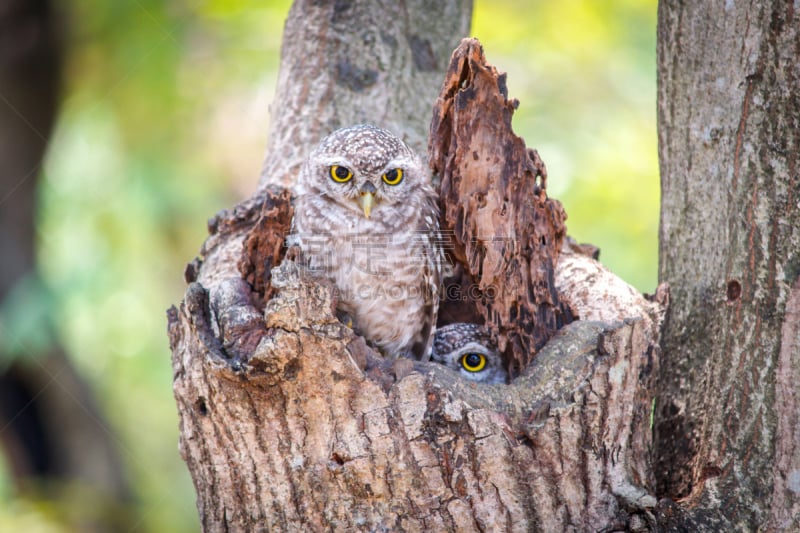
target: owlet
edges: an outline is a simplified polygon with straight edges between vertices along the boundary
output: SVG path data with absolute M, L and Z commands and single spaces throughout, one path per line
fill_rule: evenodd
M 415 153 L 400 139 L 388 131 L 371 125 L 358 125 L 337 130 L 325 137 L 307 158 L 297 182 L 292 242 L 299 245 L 305 265 L 332 280 L 337 290 L 339 311 L 347 314 L 352 321 L 354 329 L 389 357 L 409 357 L 428 360 L 437 317 L 443 257 L 439 233 L 437 200 L 426 168 Z
M 483 383 L 492 384 L 507 383 L 508 377 L 496 345 L 487 329 L 479 325 L 467 323 L 455 323 L 443 327 L 436 331 L 432 351 L 431 360 L 442 364 L 458 372 L 464 378 Z

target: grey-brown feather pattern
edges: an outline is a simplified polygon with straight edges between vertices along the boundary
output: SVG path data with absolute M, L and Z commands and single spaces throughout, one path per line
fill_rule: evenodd
M 353 319 L 354 328 L 390 357 L 409 356 L 419 359 L 428 359 L 437 315 L 443 256 L 438 224 L 438 207 L 427 169 L 408 146 L 388 131 L 369 125 L 360 125 L 337 130 L 323 139 L 306 160 L 297 184 L 292 241 L 298 244 L 307 266 L 332 279 L 339 293 L 339 308 Z M 374 191 L 374 205 L 368 217 L 359 202 L 362 191 L 371 187 Z M 345 183 L 339 183 L 330 177 L 333 165 L 349 168 L 353 177 Z M 402 182 L 390 186 L 382 178 L 383 174 L 395 168 L 403 169 Z
M 431 360 L 442 364 L 458 372 L 465 378 L 482 383 L 493 384 L 504 383 L 508 382 L 508 376 L 496 343 L 487 329 L 480 325 L 468 323 L 455 323 L 442 327 L 436 331 L 432 349 Z M 465 364 L 465 357 L 485 357 L 485 363 L 479 368 Z

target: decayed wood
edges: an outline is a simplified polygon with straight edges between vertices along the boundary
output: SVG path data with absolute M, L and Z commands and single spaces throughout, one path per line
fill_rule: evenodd
M 496 334 L 499 348 L 509 359 L 510 374 L 514 376 L 527 366 L 538 349 L 563 325 L 573 320 L 569 306 L 560 300 L 555 288 L 554 273 L 559 251 L 566 233 L 566 215 L 560 203 L 546 196 L 546 168 L 535 150 L 527 150 L 523 140 L 513 133 L 510 119 L 519 102 L 507 99 L 506 77 L 486 62 L 480 43 L 475 39 L 464 39 L 452 56 L 441 92 L 434 108 L 429 143 L 431 168 L 441 177 L 442 230 L 453 245 L 449 251 L 455 260 L 462 264 L 478 290 L 476 304 L 486 326 Z
M 662 202 L 660 240 L 660 280 L 670 283 L 672 303 L 665 322 L 662 365 L 656 414 L 657 470 L 660 493 L 681 499 L 680 512 L 665 513 L 668 526 L 698 531 L 800 530 L 797 410 L 797 370 L 800 364 L 796 286 L 800 270 L 800 178 L 797 171 L 800 154 L 800 19 L 795 2 L 752 3 L 659 2 L 658 55 L 659 92 L 658 101 Z
M 272 297 L 274 293 L 270 284 L 272 268 L 280 263 L 286 252 L 286 236 L 289 234 L 294 210 L 289 191 L 278 187 L 268 187 L 264 193 L 256 196 L 264 198 L 259 219 L 255 226 L 250 230 L 244 242 L 244 251 L 239 264 L 239 270 L 243 278 L 249 285 L 257 296 L 257 307 L 263 308 L 265 303 Z

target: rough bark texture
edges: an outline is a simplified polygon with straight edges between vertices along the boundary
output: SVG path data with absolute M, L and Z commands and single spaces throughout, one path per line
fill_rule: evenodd
M 566 231 L 566 214 L 560 203 L 546 196 L 546 169 L 536 150 L 527 150 L 523 140 L 512 132 L 511 117 L 519 102 L 507 99 L 506 76 L 487 63 L 480 43 L 475 39 L 465 39 L 453 53 L 443 86 L 434 108 L 429 143 L 431 169 L 440 177 L 440 201 L 442 208 L 442 232 L 449 237 L 448 251 L 474 283 L 477 306 L 484 323 L 497 337 L 499 349 L 508 357 L 510 375 L 515 376 L 528 365 L 538 349 L 561 327 L 573 319 L 569 307 L 560 302 L 554 282 L 555 265 Z M 460 290 L 459 294 L 468 295 L 470 290 Z
M 201 255 L 187 270 L 188 289 L 183 303 L 169 311 L 169 332 L 181 434 L 180 449 L 194 481 L 204 531 L 443 531 L 536 531 L 642 529 L 653 525 L 654 481 L 650 468 L 650 391 L 658 364 L 657 332 L 662 305 L 649 302 L 591 259 L 566 248 L 558 268 L 548 281 L 564 293 L 552 297 L 571 301 L 582 316 L 614 322 L 576 321 L 559 331 L 510 385 L 477 385 L 434 363 L 384 360 L 335 317 L 331 287 L 297 268 L 289 254 L 266 280 L 261 277 L 283 254 L 281 232 L 292 213 L 287 190 L 267 183 L 284 181 L 312 137 L 342 123 L 370 119 L 354 96 L 365 88 L 327 80 L 332 100 L 308 98 L 336 109 L 336 122 L 325 113 L 297 113 L 292 129 L 317 133 L 296 140 L 299 151 L 278 149 L 285 140 L 273 140 L 260 193 L 212 219 Z M 292 75 L 280 74 L 285 95 L 316 90 L 317 66 L 331 79 L 338 73 L 324 40 L 320 50 L 285 49 L 283 62 L 312 65 Z M 348 23 L 335 17 L 362 12 L 329 5 L 325 24 L 364 28 L 370 36 L 378 14 Z M 525 187 L 536 185 L 536 169 L 524 149 L 513 157 L 529 172 Z M 291 40 L 307 23 L 298 17 L 300 2 L 288 21 L 285 40 Z M 424 127 L 397 114 L 394 119 L 424 140 Z M 472 209 L 464 221 L 463 243 L 476 238 Z M 495 138 L 496 148 L 520 144 L 508 129 Z M 421 5 L 415 5 L 412 20 L 432 17 Z M 587 288 L 593 278 L 608 284 L 598 292 Z M 390 92 L 406 82 L 395 72 Z M 531 259 L 523 253 L 519 258 L 509 253 L 511 262 Z M 297 109 L 298 102 L 287 101 L 288 109 Z M 456 205 L 464 199 L 453 193 Z
M 649 390 L 658 359 L 643 320 L 610 326 L 596 322 L 576 321 L 545 346 L 527 371 L 511 385 L 481 386 L 466 382 L 440 365 L 405 360 L 391 368 L 334 316 L 330 287 L 309 279 L 288 260 L 272 273 L 277 296 L 268 302 L 265 315 L 266 331 L 248 358 L 234 360 L 222 347 L 215 325 L 215 306 L 200 283 L 191 284 L 180 310 L 173 310 L 169 321 L 176 395 L 181 416 L 181 450 L 195 481 L 204 531 L 303 530 L 481 531 L 486 530 L 532 531 L 589 530 L 647 524 L 655 499 L 648 494 L 653 482 L 649 469 Z M 240 282 L 239 289 L 246 302 L 247 284 Z
M 661 367 L 656 415 L 658 493 L 683 500 L 680 508 L 664 504 L 664 523 L 697 531 L 800 530 L 800 469 L 797 383 L 800 361 L 798 334 L 798 277 L 800 273 L 800 185 L 798 170 L 800 147 L 800 19 L 796 2 L 732 3 L 663 1 L 659 5 L 658 51 L 659 75 L 659 138 L 662 182 L 662 214 L 660 236 L 660 280 L 669 282 L 673 299 L 665 324 L 663 347 L 666 356 Z
M 776 373 L 776 401 L 781 402 L 777 420 L 772 499 L 770 511 L 770 526 L 777 530 L 786 530 L 797 529 L 800 515 L 800 439 L 800 395 L 797 388 L 800 383 L 800 306 L 800 280 L 796 279 L 787 298 L 783 323 L 781 329 L 781 344 Z
M 284 31 L 279 79 L 271 115 L 268 147 L 261 177 L 261 188 L 269 183 L 291 186 L 306 155 L 325 135 L 340 127 L 367 122 L 383 127 L 397 134 L 419 153 L 425 152 L 431 110 L 449 57 L 461 38 L 469 32 L 472 9 L 471 0 L 446 0 L 434 2 L 415 0 L 377 4 L 370 0 L 357 0 L 352 2 L 296 0 L 291 8 Z

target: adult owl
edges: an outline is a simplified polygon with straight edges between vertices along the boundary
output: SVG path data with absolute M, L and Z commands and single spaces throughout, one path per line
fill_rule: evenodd
M 442 364 L 458 372 L 464 378 L 478 382 L 490 384 L 507 383 L 508 377 L 496 344 L 487 329 L 479 325 L 467 323 L 455 323 L 442 327 L 436 331 L 432 349 L 431 360 Z
M 299 245 L 306 265 L 331 279 L 337 288 L 339 311 L 348 315 L 355 330 L 376 346 L 388 357 L 409 357 L 428 360 L 437 317 L 443 257 L 438 222 L 438 206 L 428 171 L 419 158 L 403 141 L 389 131 L 370 125 L 358 125 L 337 130 L 323 139 L 306 160 L 297 183 L 292 242 Z

